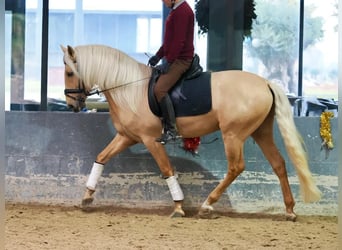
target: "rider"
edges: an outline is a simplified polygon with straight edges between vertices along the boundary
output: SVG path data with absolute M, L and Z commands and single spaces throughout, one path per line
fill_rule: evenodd
M 155 55 L 150 58 L 148 63 L 152 66 L 155 66 L 163 58 L 163 63 L 161 67 L 163 73 L 158 79 L 154 89 L 154 93 L 161 109 L 163 118 L 163 124 L 164 128 L 161 137 L 155 140 L 165 145 L 169 140 L 173 140 L 179 137 L 176 126 L 176 120 L 173 105 L 169 96 L 168 92 L 186 71 L 190 68 L 194 54 L 194 47 L 193 43 L 194 33 L 194 14 L 191 8 L 185 0 L 162 0 L 167 7 L 171 9 L 166 21 L 163 43 Z

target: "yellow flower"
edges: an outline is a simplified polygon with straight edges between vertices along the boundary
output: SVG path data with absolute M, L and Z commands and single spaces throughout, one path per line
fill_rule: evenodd
M 335 116 L 334 115 L 333 112 L 327 111 L 323 111 L 320 117 L 320 135 L 322 139 L 323 140 L 322 145 L 323 146 L 330 150 L 334 147 L 332 139 L 331 128 L 330 119 Z

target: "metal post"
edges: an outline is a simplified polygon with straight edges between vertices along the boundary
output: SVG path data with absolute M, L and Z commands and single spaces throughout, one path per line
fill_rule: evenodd
M 48 74 L 48 41 L 49 36 L 48 32 L 49 18 L 49 1 L 47 0 L 43 0 L 43 4 L 42 7 L 43 11 L 42 20 L 42 48 L 41 57 L 41 99 L 40 110 L 43 111 L 47 111 L 47 96 Z
M 12 11 L 12 34 L 8 34 L 11 36 L 11 87 L 10 91 L 11 95 L 10 100 L 11 104 L 19 104 L 21 107 L 24 102 L 24 90 L 25 86 L 24 82 L 25 60 L 25 17 L 26 7 L 25 0 L 6 0 L 5 5 L 5 10 Z M 21 108 L 18 109 L 21 110 Z
M 162 15 L 162 35 L 161 40 L 163 43 L 165 28 L 166 20 L 171 10 L 163 4 Z M 165 59 L 163 58 L 162 60 L 164 64 Z
M 303 62 L 303 45 L 304 19 L 304 0 L 300 0 L 299 20 L 299 46 L 298 65 L 298 96 L 302 96 L 303 93 L 302 92 L 303 87 L 302 84 Z

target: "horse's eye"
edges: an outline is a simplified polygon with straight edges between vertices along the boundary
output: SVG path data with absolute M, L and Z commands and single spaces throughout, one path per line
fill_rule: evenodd
M 72 72 L 66 72 L 66 75 L 69 77 L 71 77 L 75 74 Z

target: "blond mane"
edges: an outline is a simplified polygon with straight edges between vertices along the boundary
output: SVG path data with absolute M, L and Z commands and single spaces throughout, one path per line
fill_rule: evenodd
M 107 46 L 99 45 L 87 45 L 83 46 L 78 46 L 74 48 L 76 57 L 77 69 L 74 66 L 72 60 L 64 60 L 70 66 L 78 76 L 84 83 L 86 89 L 91 89 L 95 87 L 101 90 L 111 89 L 110 93 L 115 103 L 122 108 L 128 108 L 134 112 L 137 112 L 137 107 L 140 105 L 143 91 L 146 90 L 146 83 L 150 77 L 151 71 L 149 67 L 140 63 L 121 51 Z

